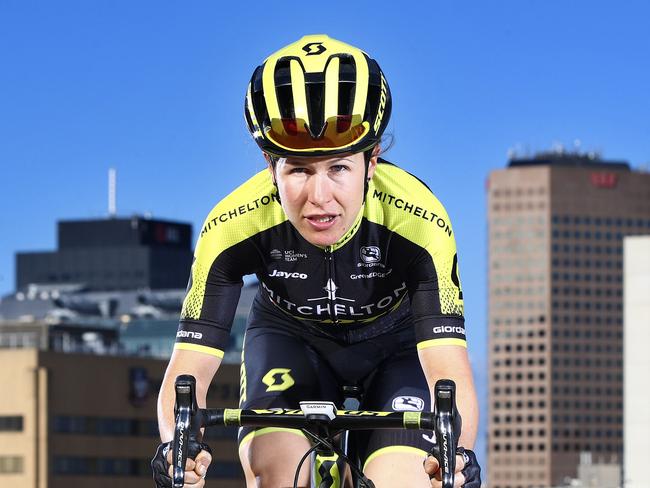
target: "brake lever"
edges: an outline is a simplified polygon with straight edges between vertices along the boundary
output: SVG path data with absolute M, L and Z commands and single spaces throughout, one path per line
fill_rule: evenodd
M 173 476 L 173 488 L 182 488 L 184 484 L 184 479 L 185 467 L 187 460 L 190 437 L 197 434 L 192 432 L 192 428 L 196 422 L 196 416 L 198 412 L 198 408 L 196 400 L 196 381 L 194 377 L 190 375 L 179 375 L 176 380 L 175 385 L 176 398 L 174 411 L 175 421 L 174 438 L 172 444 Z
M 452 380 L 446 379 L 437 380 L 434 390 L 434 428 L 437 446 L 437 456 L 442 475 L 442 488 L 453 488 L 454 484 L 456 458 L 457 440 L 460 434 L 461 419 L 456 407 L 455 394 L 456 385 Z

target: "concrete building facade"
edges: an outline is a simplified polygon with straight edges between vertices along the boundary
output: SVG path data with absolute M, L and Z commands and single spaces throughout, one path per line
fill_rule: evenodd
M 650 236 L 643 237 L 626 237 L 624 245 L 624 353 L 624 376 L 625 380 L 624 393 L 624 476 L 626 488 L 642 488 L 650 486 L 650 474 L 647 468 L 647 454 L 650 450 L 650 391 L 647 380 L 650 376 L 650 355 L 647 350 L 650 345 Z
M 0 404 L 0 486 L 19 486 L 29 488 L 78 488 L 91 486 L 95 488 L 134 488 L 152 485 L 149 463 L 159 442 L 156 414 L 157 395 L 167 361 L 147 358 L 68 354 L 32 349 L 0 350 L 0 386 L 2 393 Z M 244 486 L 243 474 L 238 460 L 235 428 L 209 430 L 206 438 L 213 450 L 214 461 L 208 475 L 219 487 L 232 488 Z M 222 365 L 210 390 L 207 403 L 212 407 L 237 407 L 239 395 L 238 365 Z

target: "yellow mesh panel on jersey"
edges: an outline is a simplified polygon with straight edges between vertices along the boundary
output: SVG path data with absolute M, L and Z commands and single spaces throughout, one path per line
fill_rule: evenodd
M 365 215 L 368 220 L 388 227 L 403 237 L 426 249 L 432 258 L 437 275 L 442 313 L 452 315 L 463 315 L 463 304 L 460 287 L 455 284 L 452 278 L 452 273 L 456 251 L 456 245 L 448 214 L 441 203 L 424 184 L 400 168 L 389 164 L 379 164 L 369 185 Z
M 213 263 L 222 252 L 247 238 L 283 222 L 287 219 L 277 199 L 276 190 L 272 183 L 269 172 L 265 169 L 259 172 L 222 200 L 215 206 L 206 219 L 196 246 L 192 268 L 192 285 L 187 294 L 183 304 L 181 318 L 200 319 L 208 275 Z
M 205 286 L 208 274 L 208 270 L 204 268 L 204 266 L 197 261 L 195 261 L 192 266 L 191 272 L 193 285 L 190 291 L 186 296 L 182 306 L 181 317 L 199 319 L 201 312 L 201 308 L 205 291 Z

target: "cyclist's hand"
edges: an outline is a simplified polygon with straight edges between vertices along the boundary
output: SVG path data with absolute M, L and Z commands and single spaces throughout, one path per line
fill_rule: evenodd
M 473 451 L 459 447 L 457 450 L 454 486 L 456 488 L 464 487 L 465 488 L 480 488 L 481 484 L 480 473 L 480 467 Z M 441 481 L 441 472 L 439 464 L 437 460 L 433 455 L 429 455 L 425 461 L 424 466 L 425 471 L 430 476 L 434 476 L 431 480 L 431 486 L 435 488 L 440 488 L 442 484 Z
M 208 467 L 212 460 L 210 447 L 205 444 L 197 444 L 197 450 L 201 449 L 192 460 L 191 458 L 194 453 L 190 452 L 186 463 L 184 480 L 186 488 L 203 488 L 205 483 L 205 477 Z M 170 488 L 172 485 L 172 479 L 173 471 L 172 460 L 171 443 L 164 443 L 158 446 L 156 454 L 152 460 L 151 464 L 156 488 Z
M 208 467 L 212 460 L 210 449 L 206 444 L 200 444 L 201 450 L 194 459 L 191 459 L 191 453 L 189 453 L 185 468 L 185 483 L 184 488 L 203 488 L 205 483 L 205 477 Z M 167 461 L 170 465 L 172 462 L 172 454 L 171 450 L 167 454 Z M 170 478 L 173 474 L 173 466 L 169 466 L 168 471 Z

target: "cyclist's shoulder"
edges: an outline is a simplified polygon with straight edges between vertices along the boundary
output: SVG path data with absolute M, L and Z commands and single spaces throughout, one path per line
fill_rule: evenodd
M 208 215 L 201 230 L 200 238 L 208 234 L 221 235 L 231 229 L 244 239 L 274 225 L 281 223 L 287 219 L 280 205 L 278 194 L 267 170 L 262 170 L 251 177 L 215 204 Z
M 431 189 L 423 180 L 393 163 L 380 159 L 370 185 L 367 197 L 367 210 L 368 218 L 399 232 L 406 224 L 410 229 L 417 228 L 425 230 L 434 227 L 450 228 L 449 218 L 444 206 Z
M 380 158 L 372 181 L 375 187 L 375 190 L 384 194 L 392 195 L 396 198 L 408 199 L 410 197 L 420 202 L 442 207 L 442 204 L 427 183 L 417 176 L 394 163 Z M 384 203 L 383 199 L 379 199 Z

